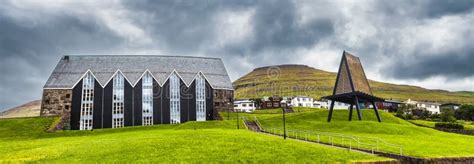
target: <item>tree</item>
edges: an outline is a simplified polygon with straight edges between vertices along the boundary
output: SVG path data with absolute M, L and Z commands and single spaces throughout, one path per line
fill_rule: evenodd
M 456 119 L 463 120 L 474 121 L 474 105 L 461 105 L 460 108 L 455 111 L 455 115 Z
M 449 108 L 443 108 L 441 109 L 441 113 L 440 115 L 441 121 L 446 122 L 455 122 L 456 120 L 456 118 L 454 116 L 454 110 Z
M 411 112 L 415 117 L 421 119 L 425 119 L 431 116 L 431 112 L 427 110 L 424 108 L 414 108 L 416 109 L 412 109 Z
M 395 117 L 396 116 L 400 118 L 407 119 L 408 119 L 412 117 L 411 113 L 410 115 L 411 110 L 415 109 L 415 106 L 410 104 L 402 104 L 397 110 Z

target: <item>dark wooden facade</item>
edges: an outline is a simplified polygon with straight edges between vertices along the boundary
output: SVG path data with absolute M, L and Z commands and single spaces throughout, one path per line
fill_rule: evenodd
M 94 98 L 93 121 L 93 129 L 108 128 L 112 128 L 112 106 L 113 86 L 112 82 L 108 83 L 103 89 L 96 80 L 94 87 Z M 124 93 L 124 126 L 138 126 L 142 125 L 142 90 L 141 79 L 134 87 L 125 80 Z M 153 124 L 170 124 L 170 90 L 168 80 L 161 88 L 156 81 L 153 81 Z M 196 89 L 194 81 L 188 88 L 182 80 L 180 82 L 180 111 L 181 123 L 189 121 L 196 121 Z M 72 99 L 70 117 L 70 130 L 79 130 L 82 92 L 82 79 L 72 90 Z M 214 90 L 206 80 L 206 120 L 212 120 L 217 119 L 218 111 L 214 111 L 213 100 L 213 94 Z

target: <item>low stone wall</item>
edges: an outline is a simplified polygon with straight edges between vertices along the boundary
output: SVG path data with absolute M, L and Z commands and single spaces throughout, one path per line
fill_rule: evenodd
M 423 127 L 435 129 L 441 131 L 453 133 L 455 133 L 467 135 L 474 135 L 474 130 L 457 129 L 440 128 L 435 128 L 419 124 L 413 122 L 409 122 L 411 123 L 418 126 Z
M 441 131 L 442 131 L 454 133 L 469 135 L 474 135 L 474 130 L 457 129 L 456 129 L 440 128 L 433 128 Z

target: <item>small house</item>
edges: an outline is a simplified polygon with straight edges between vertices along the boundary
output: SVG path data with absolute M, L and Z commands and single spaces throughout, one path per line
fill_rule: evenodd
M 255 101 L 251 100 L 235 100 L 234 103 L 234 109 L 235 111 L 244 112 L 253 112 L 256 108 Z

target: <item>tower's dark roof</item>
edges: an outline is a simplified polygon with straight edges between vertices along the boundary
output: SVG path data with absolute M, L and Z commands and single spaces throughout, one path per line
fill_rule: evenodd
M 359 58 L 345 51 L 344 51 L 340 66 L 337 80 L 335 88 L 335 94 L 340 94 L 353 92 L 357 91 L 365 93 L 371 95 L 373 94 L 370 87 L 363 68 Z
M 44 87 L 49 89 L 64 88 L 73 88 L 87 71 L 91 71 L 99 83 L 104 87 L 110 80 L 116 72 L 120 71 L 130 83 L 133 87 L 138 82 L 145 71 L 149 71 L 160 85 L 164 84 L 169 76 L 174 70 L 188 87 L 191 84 L 197 74 L 201 72 L 213 88 L 218 89 L 233 89 L 232 84 L 223 63 L 221 59 L 217 58 L 196 57 L 182 56 L 167 56 L 145 55 L 75 55 L 73 56 L 65 56 L 61 59 L 49 78 Z

